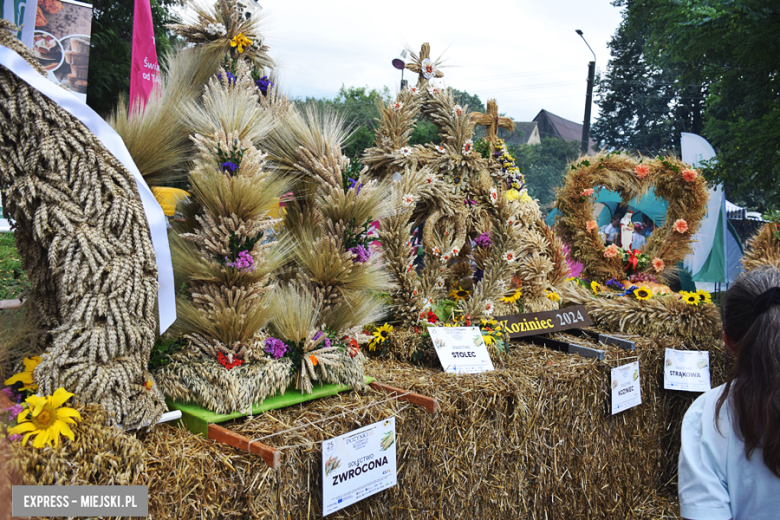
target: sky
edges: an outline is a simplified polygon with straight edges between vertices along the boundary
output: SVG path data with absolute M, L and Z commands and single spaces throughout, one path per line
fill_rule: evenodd
M 350 0 L 261 0 L 263 21 L 261 32 L 277 65 L 281 89 L 291 97 L 335 97 L 342 85 L 381 89 L 387 85 L 394 96 L 399 87 L 402 72 L 392 67 L 392 62 L 406 46 L 418 52 L 424 41 L 431 44 L 431 58 L 443 58 L 441 85 L 477 94 L 483 102 L 496 98 L 500 112 L 518 121 L 530 121 L 543 109 L 582 124 L 586 97 L 588 64 L 594 56 L 575 30 L 580 29 L 596 55 L 597 71 L 604 71 L 610 56 L 607 45 L 620 23 L 622 10 L 611 5 L 611 0 L 495 0 L 491 2 L 404 0 L 381 2 Z M 417 75 L 406 69 L 403 77 L 416 84 Z M 593 119 L 598 115 L 598 107 L 593 103 Z

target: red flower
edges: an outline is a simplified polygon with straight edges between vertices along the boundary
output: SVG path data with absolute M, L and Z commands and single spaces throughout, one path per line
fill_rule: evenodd
M 346 338 L 345 336 L 344 340 L 349 340 L 348 354 L 349 352 L 350 357 L 354 357 L 358 354 L 359 350 L 359 345 L 355 338 Z
M 698 177 L 698 173 L 696 170 L 692 169 L 685 169 L 682 173 L 683 178 L 687 182 L 691 182 L 697 178 Z
M 689 228 L 687 222 L 683 219 L 680 219 L 676 220 L 673 227 L 676 232 L 681 233 L 681 234 L 686 232 Z
M 649 174 L 650 170 L 649 166 L 642 164 L 635 166 L 635 172 L 638 177 L 643 179 L 644 178 Z
M 222 352 L 218 352 L 217 356 L 219 361 L 225 368 L 229 370 L 235 367 L 243 365 L 244 360 L 234 357 L 232 363 L 230 363 L 228 357 L 223 354 Z
M 439 319 L 437 315 L 433 312 L 429 311 L 426 316 L 427 321 L 430 323 L 437 323 Z

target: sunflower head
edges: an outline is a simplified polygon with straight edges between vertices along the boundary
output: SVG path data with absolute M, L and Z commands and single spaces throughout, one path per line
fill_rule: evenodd
M 511 304 L 514 303 L 519 300 L 522 296 L 522 290 L 518 288 L 519 289 L 516 289 L 512 295 L 504 297 L 501 298 L 501 301 Z
M 689 305 L 698 305 L 699 301 L 699 296 L 695 293 L 693 293 L 682 291 L 681 290 L 680 294 L 684 302 Z
M 709 292 L 703 289 L 700 289 L 696 291 L 696 295 L 697 295 L 699 299 L 699 303 L 712 303 L 712 301 L 711 296 Z
M 80 414 L 74 409 L 62 406 L 73 394 L 68 392 L 61 387 L 51 396 L 31 396 L 26 399 L 29 407 L 21 412 L 17 418 L 18 425 L 8 429 L 8 434 L 25 434 L 21 444 L 25 445 L 30 436 L 35 436 L 33 443 L 34 448 L 41 448 L 47 444 L 57 446 L 60 434 L 63 434 L 71 440 L 74 440 L 74 435 L 68 424 L 75 424 L 77 420 L 81 420 Z
M 647 300 L 651 298 L 653 294 L 652 290 L 645 286 L 641 286 L 633 291 L 634 296 L 639 300 Z
M 375 338 L 372 343 L 380 344 L 385 342 L 389 338 L 390 334 L 393 330 L 393 326 L 386 323 L 384 325 L 376 329 L 372 334 Z
M 469 291 L 462 288 L 462 286 L 459 286 L 458 289 L 454 289 L 450 292 L 449 297 L 455 301 L 464 300 L 470 295 Z

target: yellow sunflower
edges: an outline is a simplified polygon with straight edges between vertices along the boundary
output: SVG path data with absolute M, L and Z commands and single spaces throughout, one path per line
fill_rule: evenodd
M 454 289 L 450 292 L 449 297 L 455 301 L 464 300 L 470 295 L 469 291 L 465 290 L 459 285 L 458 289 Z
M 651 289 L 645 286 L 641 286 L 635 289 L 633 293 L 637 300 L 647 300 L 649 299 L 654 295 Z
M 522 290 L 518 288 L 512 295 L 500 298 L 503 302 L 510 304 L 514 303 L 519 300 L 522 296 Z
M 381 327 L 375 329 L 377 330 L 371 334 L 376 338 L 372 341 L 378 344 L 384 343 L 388 339 L 390 334 L 393 330 L 393 326 L 386 323 Z
M 696 294 L 699 298 L 699 303 L 712 303 L 712 301 L 711 296 L 709 292 L 703 289 L 696 290 Z
M 24 383 L 20 390 L 30 390 L 37 391 L 38 385 L 34 382 L 33 375 L 34 370 L 43 359 L 39 356 L 33 356 L 30 358 L 24 358 L 23 362 L 25 369 L 23 372 L 19 373 L 4 381 L 5 386 L 10 386 L 18 382 Z
M 681 295 L 684 302 L 689 305 L 698 305 L 699 301 L 699 296 L 695 293 L 687 292 L 682 290 L 679 294 Z
M 8 430 L 9 435 L 16 434 L 25 434 L 21 443 L 25 445 L 29 437 L 34 434 L 33 448 L 41 448 L 47 444 L 57 446 L 61 433 L 73 441 L 75 435 L 68 424 L 76 424 L 76 420 L 81 420 L 80 414 L 74 409 L 61 406 L 74 394 L 67 392 L 64 388 L 60 388 L 55 391 L 53 396 L 30 396 L 26 400 L 30 407 L 20 413 L 17 418 L 18 424 Z

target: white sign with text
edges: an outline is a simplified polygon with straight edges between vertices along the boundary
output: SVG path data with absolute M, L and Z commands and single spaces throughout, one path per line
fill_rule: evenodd
M 636 361 L 611 369 L 612 411 L 612 415 L 614 415 L 641 404 L 641 390 L 639 368 L 639 363 Z
M 323 442 L 322 447 L 323 501 L 323 517 L 333 513 L 376 493 L 394 486 L 397 482 L 395 417 L 387 419 Z
M 711 384 L 709 364 L 709 351 L 684 351 L 667 348 L 665 352 L 664 375 L 664 389 L 698 392 L 704 392 L 711 389 Z
M 436 352 L 444 371 L 450 373 L 478 373 L 495 370 L 481 333 L 479 327 L 429 327 L 428 329 Z

